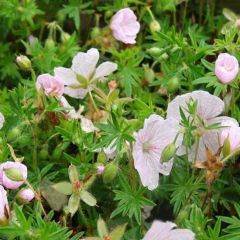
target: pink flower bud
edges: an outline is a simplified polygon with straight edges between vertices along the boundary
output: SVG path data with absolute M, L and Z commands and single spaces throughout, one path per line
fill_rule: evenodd
M 7 161 L 7 162 L 0 164 L 0 184 L 9 189 L 16 189 L 20 187 L 23 184 L 27 177 L 27 168 L 24 164 L 17 162 L 13 162 Z
M 28 189 L 23 189 L 18 192 L 17 197 L 17 201 L 22 204 L 25 204 L 31 202 L 32 200 L 35 196 L 34 192 L 31 189 L 27 188 Z
M 113 36 L 118 40 L 126 44 L 132 44 L 136 43 L 135 39 L 140 29 L 140 25 L 135 14 L 134 13 L 130 8 L 125 8 L 120 10 L 112 17 L 112 18 L 110 26 Z
M 239 71 L 239 64 L 237 59 L 233 56 L 227 53 L 220 53 L 218 57 L 215 64 L 215 73 L 220 82 L 227 84 L 234 80 L 236 77 Z
M 10 210 L 9 212 L 9 207 L 7 197 L 7 193 L 1 185 L 0 186 L 0 226 L 4 226 L 8 224 L 9 214 Z
M 220 141 L 223 146 L 225 142 L 226 145 L 226 140 L 228 141 L 230 149 L 228 149 L 228 154 L 229 154 L 235 150 L 240 147 L 240 127 L 236 126 L 230 126 L 232 127 L 228 127 L 224 128 L 222 132 L 221 131 L 220 140 Z
M 103 173 L 105 169 L 104 165 L 101 165 L 97 166 L 97 174 L 99 175 L 103 174 Z
M 64 83 L 55 77 L 54 77 L 49 74 L 43 74 L 39 76 L 38 76 L 36 84 L 36 86 L 38 90 L 42 88 L 47 96 L 57 96 L 59 97 L 63 95 L 64 89 Z

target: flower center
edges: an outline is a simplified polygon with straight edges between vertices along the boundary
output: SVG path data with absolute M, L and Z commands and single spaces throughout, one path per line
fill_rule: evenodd
M 148 152 L 154 149 L 155 147 L 153 144 L 149 143 L 149 140 L 148 142 L 144 142 L 142 146 L 143 152 Z

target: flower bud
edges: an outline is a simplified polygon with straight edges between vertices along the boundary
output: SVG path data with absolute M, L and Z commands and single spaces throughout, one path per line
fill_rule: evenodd
M 161 162 L 167 162 L 171 160 L 174 156 L 176 152 L 176 147 L 174 143 L 170 143 L 172 144 L 168 144 L 164 149 L 161 156 Z
M 28 189 L 23 189 L 19 191 L 16 197 L 16 199 L 18 203 L 24 205 L 22 204 L 26 204 L 32 201 L 32 200 L 35 196 L 34 192 L 31 189 L 27 188 Z
M 231 152 L 231 149 L 229 137 L 227 137 L 224 142 L 223 146 L 223 150 L 222 150 L 224 157 L 228 156 Z
M 66 42 L 70 39 L 70 35 L 68 33 L 64 32 L 62 32 L 61 35 L 61 40 L 64 44 Z
M 151 20 L 150 27 L 151 32 L 155 33 L 153 32 L 159 32 L 161 29 L 161 27 L 158 21 L 157 20 L 153 20 L 152 22 Z
M 154 71 L 147 65 L 143 65 L 144 71 L 144 78 L 148 83 L 152 83 L 155 77 Z
M 21 70 L 28 71 L 32 70 L 31 69 L 31 62 L 28 57 L 23 55 L 19 55 L 18 57 L 17 55 L 16 61 Z
M 112 181 L 117 175 L 118 171 L 118 167 L 117 163 L 113 162 L 112 162 L 108 164 L 107 164 L 105 168 L 105 170 L 103 174 L 103 181 L 104 183 L 108 183 Z
M 161 55 L 163 51 L 163 49 L 157 47 L 153 47 L 149 49 L 147 49 L 147 51 L 148 53 L 155 57 L 157 57 L 161 56 Z
M 40 160 L 44 161 L 45 160 L 47 159 L 48 155 L 48 147 L 46 146 L 42 146 L 44 147 L 40 150 L 39 155 Z
M 7 198 L 7 193 L 1 185 L 0 186 L 0 225 L 1 227 L 4 226 L 8 225 L 9 220 L 9 216 L 10 212 Z
M 26 179 L 27 177 L 27 168 L 24 164 L 17 162 L 13 162 L 7 161 L 7 162 L 0 164 L 0 184 L 9 189 L 16 189 L 22 185 Z
M 94 27 L 91 33 L 91 37 L 94 38 L 98 37 L 99 35 L 100 37 L 101 32 L 99 28 L 100 27 Z
M 170 56 L 166 53 L 163 53 L 159 58 L 159 60 L 167 60 L 169 57 Z
M 167 84 L 167 90 L 169 93 L 173 93 L 178 89 L 180 85 L 179 80 L 177 77 L 174 77 L 170 79 Z
M 55 43 L 53 39 L 52 38 L 48 38 L 45 42 L 45 46 L 48 48 L 52 48 L 55 47 Z
M 106 154 L 102 151 L 98 153 L 97 160 L 98 163 L 105 163 L 107 159 Z
M 15 140 L 20 136 L 21 132 L 19 128 L 17 127 L 16 127 L 12 128 L 12 129 L 8 131 L 7 136 L 7 141 L 10 142 L 14 141 Z
M 215 64 L 215 73 L 219 81 L 223 83 L 224 84 L 228 84 L 232 82 L 236 77 L 239 71 L 239 64 L 237 58 L 227 53 L 220 53 L 218 57 Z

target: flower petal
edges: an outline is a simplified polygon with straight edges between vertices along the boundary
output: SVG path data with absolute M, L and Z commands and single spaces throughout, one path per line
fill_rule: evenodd
M 64 92 L 66 94 L 71 97 L 79 99 L 83 99 L 89 91 L 89 89 L 85 89 L 81 88 L 76 89 L 69 87 L 65 87 Z
M 169 240 L 194 240 L 195 234 L 191 231 L 187 229 L 175 229 L 173 230 L 169 233 L 169 234 L 167 238 Z
M 57 79 L 61 80 L 64 84 L 65 85 L 70 85 L 79 84 L 79 82 L 77 80 L 76 75 L 71 69 L 62 67 L 58 67 L 54 68 L 54 74 Z
M 166 223 L 159 221 L 154 221 L 152 225 L 144 237 L 143 240 L 162 240 L 167 239 L 169 232 L 177 225 L 171 222 L 166 222 Z
M 104 80 L 106 76 L 110 75 L 110 74 L 116 70 L 117 70 L 117 64 L 110 62 L 105 62 L 101 64 L 97 67 L 96 72 L 93 78 L 95 79 Z
M 97 63 L 99 59 L 99 53 L 97 49 L 93 48 L 92 48 L 85 53 L 83 52 L 80 52 L 74 57 L 72 61 L 72 65 L 71 69 L 76 73 L 87 79 L 89 79 L 92 74 L 94 73 L 96 66 Z

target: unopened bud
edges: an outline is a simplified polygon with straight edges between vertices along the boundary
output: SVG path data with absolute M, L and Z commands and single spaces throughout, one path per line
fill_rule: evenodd
M 35 196 L 34 192 L 30 189 L 29 188 L 27 189 L 23 189 L 19 191 L 16 197 L 16 199 L 18 203 L 24 205 L 22 204 L 26 204 L 32 201 L 32 200 Z
M 223 151 L 222 149 L 224 157 L 228 156 L 231 152 L 231 146 L 230 142 L 229 137 L 227 137 L 224 142 L 223 147 Z
M 53 39 L 52 38 L 48 38 L 45 42 L 45 46 L 48 48 L 52 48 L 55 47 L 55 43 Z
M 161 29 L 161 27 L 158 21 L 154 20 L 152 22 L 151 20 L 150 27 L 151 32 L 155 33 L 153 32 L 159 32 Z
M 167 53 L 163 53 L 160 57 L 159 60 L 167 60 L 169 57 Z
M 100 27 L 94 27 L 91 33 L 91 37 L 94 38 L 98 37 L 101 33 L 100 29 L 98 28 Z
M 107 164 L 105 168 L 105 170 L 103 174 L 103 181 L 104 183 L 108 183 L 112 181 L 117 175 L 118 171 L 118 165 L 114 162 L 110 162 L 112 163 Z
M 144 78 L 148 83 L 152 83 L 155 77 L 154 71 L 147 65 L 143 65 L 144 71 Z
M 61 40 L 64 44 L 66 42 L 70 39 L 70 35 L 68 33 L 64 32 L 62 32 L 61 35 Z
M 98 163 L 105 163 L 107 160 L 106 154 L 102 151 L 98 153 L 97 160 Z
M 161 55 L 163 51 L 163 49 L 157 47 L 153 47 L 149 49 L 147 49 L 147 51 L 148 53 L 155 57 L 157 57 L 161 56 Z
M 19 55 L 18 57 L 17 55 L 16 61 L 21 70 L 28 71 L 32 70 L 31 69 L 31 62 L 28 57 L 23 55 Z
M 176 152 L 176 147 L 174 143 L 170 143 L 172 144 L 168 144 L 164 149 L 161 156 L 161 162 L 167 162 L 171 160 L 174 156 Z
M 22 174 L 20 170 L 16 168 L 6 168 L 8 169 L 4 169 L 4 171 L 6 175 L 10 180 L 20 182 L 20 181 L 24 181 L 23 175 Z
M 170 79 L 167 84 L 167 90 L 169 93 L 173 93 L 178 90 L 179 86 L 180 86 L 179 79 L 176 77 L 174 77 Z
M 12 129 L 8 131 L 7 136 L 7 141 L 10 142 L 14 141 L 15 140 L 20 136 L 21 132 L 19 128 L 17 127 L 16 127 L 12 128 Z

